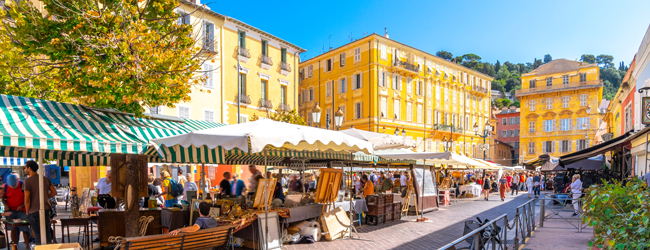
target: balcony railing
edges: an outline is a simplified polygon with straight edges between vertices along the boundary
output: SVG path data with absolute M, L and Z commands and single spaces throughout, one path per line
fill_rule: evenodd
M 271 66 L 273 65 L 273 61 L 272 61 L 271 57 L 270 57 L 266 55 L 261 55 L 261 62 L 264 64 Z
M 451 131 L 453 127 L 453 132 L 459 133 L 464 132 L 462 127 L 455 127 L 450 125 L 440 124 L 434 124 L 433 128 L 436 130 L 442 131 L 446 131 L 451 132 Z
M 259 107 L 268 109 L 272 109 L 273 108 L 273 104 L 272 104 L 271 100 L 265 99 L 260 99 L 259 103 Z
M 236 96 L 236 100 L 237 100 L 241 103 L 246 104 L 250 104 L 252 103 L 249 95 L 241 94 L 237 94 Z
M 418 64 L 417 66 L 413 64 L 410 63 L 397 60 L 397 61 L 394 62 L 394 66 L 398 66 L 410 71 L 415 72 L 415 73 L 419 72 L 419 70 L 420 66 Z
M 289 64 L 285 62 L 281 62 L 281 70 L 282 70 L 286 71 L 291 72 L 291 68 L 290 64 Z
M 237 48 L 237 52 L 239 56 L 245 57 L 247 58 L 251 58 L 251 55 L 248 49 L 238 46 Z
M 279 108 L 284 111 L 288 112 L 292 110 L 291 109 L 290 105 L 285 103 L 281 103 Z
M 602 80 L 595 80 L 593 81 L 588 81 L 565 84 L 561 84 L 548 86 L 539 86 L 532 88 L 516 90 L 516 96 L 531 94 L 537 92 L 553 91 L 564 90 L 568 90 L 576 88 L 585 87 L 598 87 L 602 86 Z

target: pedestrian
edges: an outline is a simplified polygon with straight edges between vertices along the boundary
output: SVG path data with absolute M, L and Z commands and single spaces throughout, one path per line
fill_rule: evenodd
M 365 174 L 362 178 L 362 179 L 365 183 L 364 190 L 364 198 L 365 198 L 369 195 L 373 195 L 374 193 L 374 183 L 368 179 L 368 178 Z
M 512 178 L 512 182 L 511 195 L 514 195 L 516 191 L 517 196 L 518 195 L 519 189 L 520 177 L 519 175 L 515 173 Z
M 526 180 L 527 179 L 526 176 L 525 172 L 522 172 L 520 175 L 520 181 L 522 184 L 520 189 L 521 191 L 525 191 L 527 187 L 526 186 L 525 184 L 527 183 Z
M 536 173 L 534 177 L 533 176 L 534 192 L 535 198 L 538 198 L 540 194 L 540 188 L 541 178 L 539 173 Z
M 647 185 L 646 188 L 647 191 L 650 191 L 650 172 L 649 172 L 645 174 L 643 178 Z
M 581 197 L 582 183 L 580 179 L 580 175 L 578 174 L 573 175 L 571 186 L 570 184 L 573 199 L 572 202 L 574 208 L 574 212 L 571 216 L 577 216 L 581 210 L 579 199 Z
M 143 207 L 147 208 L 149 207 L 149 203 L 150 197 L 155 197 L 159 194 L 158 191 L 153 183 L 155 179 L 152 173 L 148 177 L 148 188 L 147 186 L 148 192 L 148 196 L 146 197 L 144 197 L 144 202 Z M 157 198 L 156 201 L 156 206 L 154 207 L 159 207 L 161 204 L 158 203 Z
M 6 181 L 3 187 L 4 192 L 2 199 L 5 211 L 11 213 L 6 216 L 7 221 L 11 221 L 15 219 L 27 220 L 25 206 L 25 196 L 23 190 L 24 185 L 22 181 L 19 181 L 17 175 L 13 173 L 7 176 Z M 29 227 L 25 226 L 14 228 L 10 226 L 6 226 L 8 230 L 10 230 L 12 244 L 18 244 L 19 232 L 23 232 L 23 239 L 27 249 L 29 249 L 29 235 L 30 237 Z
M 528 198 L 531 198 L 531 196 L 533 192 L 534 187 L 534 183 L 532 178 L 533 177 L 529 175 L 526 179 L 526 184 L 528 192 Z
M 276 185 L 274 190 L 273 199 L 280 199 L 284 204 L 285 199 L 285 195 L 284 195 L 282 186 L 281 185 L 281 178 L 276 178 Z M 267 176 L 270 176 L 270 172 L 269 173 L 268 171 Z
M 164 206 L 167 207 L 173 207 L 174 205 L 178 203 L 177 197 L 174 197 L 171 192 L 172 188 L 172 184 L 173 184 L 171 176 L 168 171 L 164 170 L 161 173 L 162 179 L 163 177 L 161 188 L 162 186 L 162 192 L 158 195 L 164 197 Z
M 506 187 L 506 193 L 509 192 L 510 192 L 511 183 L 512 179 L 512 177 L 509 173 L 507 174 L 506 175 L 507 184 Z
M 489 201 L 489 195 L 491 186 L 490 182 L 490 178 L 487 176 L 485 176 L 483 180 L 483 192 L 485 197 L 484 198 L 485 201 Z
M 297 174 L 293 174 L 291 177 L 291 179 L 289 182 L 289 186 L 288 191 L 293 192 L 303 193 L 303 183 L 299 179 Z
M 183 197 L 188 204 L 191 202 L 191 197 L 188 197 L 187 192 L 188 191 L 198 191 L 198 187 L 194 179 L 193 174 L 189 173 L 187 174 L 186 175 L 186 180 L 187 180 L 184 185 L 184 193 Z
M 359 177 L 359 174 L 355 174 L 354 177 L 355 194 L 359 194 L 361 189 L 361 181 Z
M 232 187 L 232 195 L 236 197 L 238 197 L 242 195 L 244 190 L 246 189 L 246 187 L 243 181 L 243 180 L 237 178 L 239 177 L 238 174 L 233 174 L 232 177 L 231 185 Z M 284 175 L 281 179 L 282 180 L 286 183 Z
M 24 182 L 25 208 L 27 212 L 27 219 L 34 234 L 34 236 L 37 245 L 46 244 L 50 244 L 52 241 L 52 236 L 51 227 L 46 226 L 46 232 L 41 232 L 40 227 L 39 208 L 40 210 L 39 187 L 39 177 L 37 173 L 39 166 L 35 161 L 26 161 L 24 172 L 29 176 Z M 41 191 L 44 193 L 43 198 L 45 218 L 50 218 L 52 207 L 48 200 L 51 198 L 56 196 L 57 192 L 48 177 L 41 177 L 43 181 L 43 188 Z M 41 242 L 41 233 L 45 233 L 46 237 L 46 242 Z
M 213 228 L 217 227 L 218 225 L 217 221 L 213 218 L 209 216 L 209 214 L 211 207 L 210 203 L 204 202 L 199 203 L 199 217 L 196 221 L 194 225 L 187 227 L 180 228 L 169 232 L 169 234 L 176 236 L 179 232 L 189 233 L 198 231 L 202 229 L 206 229 Z
M 106 173 L 106 177 L 102 178 L 99 179 L 97 183 L 96 190 L 97 191 L 99 195 L 107 194 L 110 195 L 111 193 L 111 188 L 112 184 L 111 179 L 111 170 L 107 170 Z
M 541 174 L 540 187 L 541 190 L 545 190 L 546 179 L 544 174 Z
M 312 175 L 314 174 L 310 175 L 309 180 L 309 186 L 308 190 L 311 191 L 315 191 L 317 187 L 317 183 L 314 175 Z
M 391 190 L 392 190 L 393 186 L 391 179 L 386 177 L 385 173 L 382 172 L 381 177 L 381 192 L 385 192 Z
M 507 182 L 507 180 L 503 175 L 499 181 L 499 188 L 500 196 L 502 203 L 505 199 L 505 197 Z
M 258 185 L 260 179 L 263 179 L 262 173 L 258 170 L 257 169 L 255 165 L 249 165 L 249 171 L 251 174 L 251 176 L 249 180 L 249 190 L 248 195 L 251 201 L 255 198 L 255 193 L 257 189 Z
M 232 194 L 231 181 L 231 176 L 230 172 L 224 172 L 223 174 L 223 178 L 219 185 L 220 188 L 219 189 L 221 195 L 228 195 Z

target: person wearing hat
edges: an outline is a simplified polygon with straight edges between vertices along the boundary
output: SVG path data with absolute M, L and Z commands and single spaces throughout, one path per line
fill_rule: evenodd
M 178 203 L 177 198 L 171 195 L 171 176 L 168 171 L 164 170 L 160 173 L 163 179 L 162 184 L 162 190 L 163 192 L 159 194 L 159 196 L 163 196 L 165 201 L 164 202 L 164 206 L 167 207 L 173 207 L 173 205 Z
M 23 189 L 23 182 L 18 180 L 17 174 L 13 173 L 7 176 L 6 182 L 3 186 L 4 191 L 4 195 L 2 195 L 2 201 L 5 208 L 5 211 L 11 213 L 5 218 L 10 221 L 15 219 L 26 220 L 25 201 L 25 197 Z M 23 233 L 23 238 L 28 250 L 29 248 L 29 227 L 23 226 L 16 228 L 7 225 L 7 229 L 11 231 L 10 236 L 13 244 L 18 244 L 19 231 Z

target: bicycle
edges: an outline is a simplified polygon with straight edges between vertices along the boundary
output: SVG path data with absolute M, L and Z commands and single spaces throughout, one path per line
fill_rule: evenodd
M 477 249 L 492 249 L 492 247 L 487 248 L 492 244 L 496 244 L 495 249 L 504 249 L 502 245 L 502 241 L 501 237 L 502 227 L 496 226 L 495 229 L 493 225 L 489 225 L 478 234 L 476 234 L 480 237 L 478 243 L 480 244 Z M 482 220 L 478 217 L 475 218 L 478 220 L 466 221 L 463 236 L 491 222 L 488 219 Z M 469 249 L 475 249 L 475 241 L 474 237 L 466 238 L 466 242 L 470 244 Z

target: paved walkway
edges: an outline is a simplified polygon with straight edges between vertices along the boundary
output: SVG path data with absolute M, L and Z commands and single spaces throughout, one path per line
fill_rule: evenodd
M 552 219 L 545 220 L 543 227 L 537 227 L 530 238 L 527 239 L 522 249 L 524 250 L 545 249 L 552 249 L 575 250 L 589 249 L 588 244 L 589 240 L 593 237 L 593 228 L 589 227 L 583 228 L 581 232 L 578 232 L 577 226 L 579 226 L 579 217 L 572 217 L 572 209 L 570 205 L 562 209 L 558 209 L 558 207 L 547 206 L 546 211 L 547 216 L 550 214 L 554 214 Z M 539 216 L 535 221 L 539 223 Z

